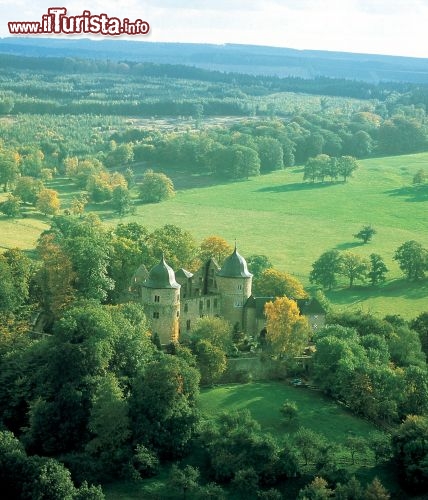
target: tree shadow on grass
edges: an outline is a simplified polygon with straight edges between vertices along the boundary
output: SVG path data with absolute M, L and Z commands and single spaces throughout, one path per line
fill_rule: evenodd
M 351 288 L 344 288 L 326 292 L 327 298 L 336 304 L 345 305 L 361 302 L 371 298 L 382 297 L 402 297 L 408 299 L 420 299 L 428 296 L 428 279 L 413 281 L 409 281 L 405 279 L 398 279 L 389 281 L 382 285 L 374 286 L 366 285 L 354 286 Z
M 335 248 L 339 250 L 346 250 L 364 245 L 364 243 L 360 241 L 356 241 L 352 242 L 347 242 L 341 243 L 336 245 Z
M 413 186 L 407 186 L 391 190 L 384 191 L 389 196 L 400 197 L 404 197 L 405 201 L 412 202 L 423 202 L 428 201 L 428 184 L 423 185 Z
M 330 187 L 337 184 L 335 183 L 307 183 L 303 182 L 301 183 L 295 183 L 279 185 L 268 186 L 255 190 L 258 192 L 268 192 L 275 193 L 288 192 L 299 191 L 316 190 Z

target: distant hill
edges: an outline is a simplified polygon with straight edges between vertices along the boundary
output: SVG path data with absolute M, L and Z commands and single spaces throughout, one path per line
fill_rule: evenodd
M 105 39 L 101 40 L 22 37 L 7 37 L 0 40 L 0 53 L 25 56 L 48 57 L 71 57 L 160 63 L 158 64 L 182 64 L 206 69 L 257 75 L 275 75 L 281 77 L 293 76 L 309 79 L 319 77 L 342 78 L 358 80 L 374 83 L 387 81 L 428 84 L 428 59 L 404 57 L 309 50 L 300 50 L 262 46 L 227 44 L 223 45 L 166 43 Z

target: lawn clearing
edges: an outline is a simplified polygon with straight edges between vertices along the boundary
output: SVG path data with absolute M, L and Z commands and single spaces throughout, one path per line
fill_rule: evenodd
M 356 417 L 333 401 L 325 397 L 319 392 L 311 389 L 294 387 L 285 382 L 260 382 L 241 385 L 236 384 L 221 386 L 211 389 L 203 389 L 200 396 L 200 406 L 203 413 L 207 416 L 211 417 L 224 411 L 248 409 L 254 418 L 260 423 L 262 430 L 270 433 L 281 440 L 288 433 L 294 433 L 300 426 L 309 428 L 324 435 L 328 440 L 342 445 L 348 435 L 367 437 L 376 428 L 370 423 Z M 280 412 L 280 407 L 285 400 L 295 401 L 298 408 L 298 418 L 296 423 L 290 424 L 283 421 Z

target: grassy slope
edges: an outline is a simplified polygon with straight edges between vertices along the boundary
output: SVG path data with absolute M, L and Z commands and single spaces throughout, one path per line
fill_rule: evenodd
M 413 174 L 428 163 L 428 153 L 366 160 L 360 162 L 361 168 L 348 183 L 326 184 L 302 183 L 302 169 L 298 167 L 235 183 L 179 190 L 175 199 L 161 204 L 139 206 L 133 219 L 153 228 L 170 222 L 190 231 L 199 240 L 216 233 L 231 242 L 236 238 L 243 256 L 258 253 L 268 255 L 277 268 L 295 274 L 307 285 L 311 265 L 326 249 L 348 250 L 366 256 L 373 252 L 381 254 L 390 270 L 389 281 L 385 286 L 376 289 L 358 286 L 351 290 L 344 288 L 329 295 L 333 303 L 346 307 L 356 307 L 384 314 L 399 311 L 404 317 L 412 317 L 427 308 L 428 284 L 405 284 L 396 262 L 392 259 L 395 249 L 406 240 L 415 239 L 428 247 L 428 188 L 413 188 L 412 183 Z M 371 224 L 378 230 L 373 241 L 365 246 L 352 237 L 364 224 Z M 119 219 L 109 220 L 115 224 Z
M 324 434 L 328 440 L 339 444 L 343 442 L 349 434 L 366 437 L 375 429 L 373 425 L 354 416 L 340 407 L 332 401 L 322 396 L 322 394 L 305 388 L 296 388 L 281 382 L 268 382 L 264 383 L 253 383 L 242 385 L 227 385 L 201 391 L 200 402 L 202 412 L 210 417 L 223 411 L 248 409 L 261 426 L 263 431 L 269 432 L 277 438 L 283 439 L 286 433 L 292 433 L 301 426 L 310 428 L 315 431 Z M 286 424 L 282 422 L 279 409 L 286 399 L 297 402 L 299 414 L 298 421 L 294 424 Z

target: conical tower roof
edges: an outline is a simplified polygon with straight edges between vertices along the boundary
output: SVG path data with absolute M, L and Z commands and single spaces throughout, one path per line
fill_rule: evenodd
M 253 275 L 248 271 L 247 262 L 237 251 L 236 244 L 235 246 L 234 252 L 224 261 L 223 265 L 217 274 L 222 277 L 229 277 L 234 278 L 238 277 L 245 278 L 249 278 Z
M 151 270 L 147 279 L 142 285 L 147 288 L 164 289 L 177 289 L 181 287 L 176 281 L 175 274 L 172 268 L 165 262 L 164 255 L 162 255 L 160 262 L 155 266 Z

